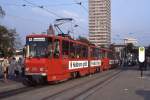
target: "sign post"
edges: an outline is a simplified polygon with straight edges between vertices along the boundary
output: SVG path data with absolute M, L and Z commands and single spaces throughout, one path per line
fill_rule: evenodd
M 138 57 L 140 64 L 141 76 L 142 78 L 143 76 L 143 70 L 144 64 L 143 64 L 145 60 L 145 48 L 143 47 L 139 47 L 139 59 Z

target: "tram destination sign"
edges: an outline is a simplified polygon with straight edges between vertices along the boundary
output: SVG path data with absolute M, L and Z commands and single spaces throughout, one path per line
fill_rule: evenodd
M 28 38 L 29 43 L 30 42 L 34 41 L 35 42 L 39 41 L 43 41 L 43 42 L 47 40 L 44 38 Z

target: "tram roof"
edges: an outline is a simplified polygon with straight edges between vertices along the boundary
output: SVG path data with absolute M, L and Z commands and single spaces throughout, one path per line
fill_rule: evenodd
M 112 52 L 112 50 L 105 48 L 100 48 L 101 51 Z
M 47 37 L 51 38 L 49 37 L 53 38 L 54 37 L 56 39 L 62 39 L 68 41 L 69 41 L 80 44 L 85 45 L 89 45 L 87 43 L 81 42 L 82 41 L 72 39 L 68 37 L 66 37 L 54 35 L 40 34 L 31 34 L 26 36 L 28 39 L 29 37 L 32 38 L 44 37 L 42 38 L 46 37 L 49 38 Z

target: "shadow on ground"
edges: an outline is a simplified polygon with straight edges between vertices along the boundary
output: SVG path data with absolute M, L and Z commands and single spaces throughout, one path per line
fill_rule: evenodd
M 143 100 L 150 100 L 150 90 L 138 90 L 137 89 L 136 94 L 141 96 L 145 99 Z

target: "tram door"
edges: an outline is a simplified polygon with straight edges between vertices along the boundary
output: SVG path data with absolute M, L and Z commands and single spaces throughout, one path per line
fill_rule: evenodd
M 56 73 L 60 72 L 60 68 L 61 62 L 60 58 L 61 54 L 60 41 L 59 39 L 55 39 L 53 43 L 53 55 L 52 64 L 53 68 L 52 66 L 54 73 L 55 75 Z

